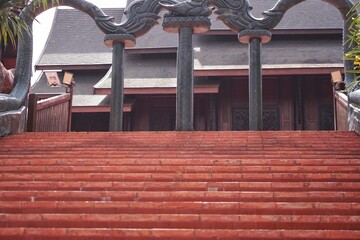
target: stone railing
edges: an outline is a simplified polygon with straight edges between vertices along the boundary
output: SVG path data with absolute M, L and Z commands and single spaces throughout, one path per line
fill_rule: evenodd
M 358 91 L 351 92 L 349 95 L 348 115 L 349 130 L 357 132 L 360 136 L 360 90 L 356 90 Z
M 337 131 L 347 131 L 349 130 L 348 123 L 348 98 L 346 94 L 341 91 L 338 91 L 334 90 L 334 129 Z

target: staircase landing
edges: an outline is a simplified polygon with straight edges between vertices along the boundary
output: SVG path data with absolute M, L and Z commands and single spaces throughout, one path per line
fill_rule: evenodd
M 351 132 L 135 132 L 113 133 L 26 133 L 0 138 L 0 239 L 167 239 L 360 239 L 360 137 Z

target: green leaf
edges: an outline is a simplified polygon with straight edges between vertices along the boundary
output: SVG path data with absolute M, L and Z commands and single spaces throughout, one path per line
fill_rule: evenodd
M 48 8 L 48 1 L 46 0 L 0 0 L 0 43 L 5 46 L 7 45 L 10 40 L 13 46 L 16 46 L 17 39 L 22 40 L 23 36 L 22 37 L 22 32 L 24 31 L 29 34 L 31 29 L 29 27 L 20 16 L 21 11 L 25 6 L 30 4 L 34 4 L 34 10 L 39 7 L 46 9 Z M 52 0 L 53 4 L 59 3 L 59 0 Z M 34 17 L 31 18 L 34 19 Z

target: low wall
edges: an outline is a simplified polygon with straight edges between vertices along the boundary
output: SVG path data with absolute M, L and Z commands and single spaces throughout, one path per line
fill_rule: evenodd
M 348 123 L 348 99 L 347 95 L 339 91 L 334 91 L 334 129 L 337 131 L 347 131 L 349 130 Z
M 27 108 L 23 107 L 17 110 L 9 111 L 8 111 L 0 113 L 0 135 L 1 137 L 7 135 L 13 134 L 21 132 L 24 132 L 25 128 L 26 118 L 26 109 Z
M 349 111 L 348 115 L 349 129 L 350 131 L 354 131 L 358 133 L 360 136 L 360 90 L 358 90 L 349 94 Z

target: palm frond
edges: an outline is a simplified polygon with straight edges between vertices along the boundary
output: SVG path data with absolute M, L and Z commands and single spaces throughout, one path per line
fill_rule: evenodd
M 47 10 L 48 6 L 48 0 L 40 0 L 36 1 L 30 0 L 0 0 L 0 44 L 6 46 L 10 40 L 13 46 L 16 46 L 16 39 L 22 39 L 22 32 L 30 33 L 30 29 L 29 27 L 20 16 L 21 10 L 26 6 L 30 4 L 34 4 L 34 9 L 41 7 Z M 59 0 L 52 0 L 52 3 L 59 3 Z M 34 16 L 29 16 L 32 17 L 34 20 Z
M 346 91 L 350 92 L 359 89 L 360 85 L 359 86 L 360 80 L 360 16 L 357 10 L 360 6 L 360 2 L 358 2 L 350 10 L 347 15 L 347 21 L 351 21 L 348 29 L 349 33 L 347 36 L 347 40 L 344 44 L 348 46 L 352 46 L 352 49 L 343 56 L 344 60 L 352 61 L 354 64 L 354 69 L 348 71 L 346 73 L 355 74 L 355 76 L 351 83 L 347 86 Z

